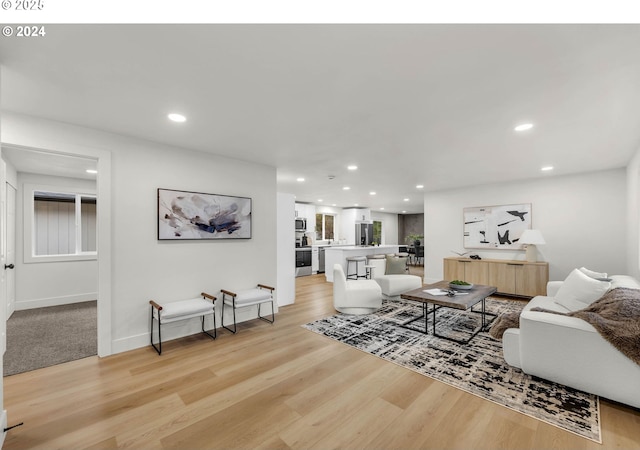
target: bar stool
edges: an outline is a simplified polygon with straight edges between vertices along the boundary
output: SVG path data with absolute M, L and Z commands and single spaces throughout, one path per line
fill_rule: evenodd
M 379 254 L 375 255 L 368 255 L 367 258 L 367 265 L 365 265 L 365 267 L 367 279 L 369 279 L 373 278 L 374 270 L 375 269 L 379 268 L 379 266 L 374 263 L 371 263 L 372 260 L 376 260 L 385 259 L 385 255 Z M 384 273 L 380 274 L 378 275 L 384 275 Z
M 365 256 L 353 256 L 346 258 L 347 264 L 347 274 L 346 278 L 351 279 L 366 278 L 366 275 L 359 275 L 359 266 L 361 262 L 366 264 L 366 260 L 367 260 Z M 355 263 L 355 273 L 351 273 L 350 270 L 351 263 Z

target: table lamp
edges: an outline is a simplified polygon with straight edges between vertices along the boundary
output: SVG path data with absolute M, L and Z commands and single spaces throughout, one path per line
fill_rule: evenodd
M 537 262 L 537 250 L 536 245 L 541 245 L 546 243 L 540 231 L 532 229 L 528 229 L 523 232 L 518 242 L 526 245 L 526 258 L 527 262 Z

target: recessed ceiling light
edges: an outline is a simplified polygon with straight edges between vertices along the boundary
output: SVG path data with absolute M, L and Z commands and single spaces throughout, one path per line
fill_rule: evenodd
M 333 207 L 338 206 L 336 204 L 332 204 Z
M 350 165 L 346 167 L 349 169 L 347 170 L 353 171 L 358 169 L 358 166 L 356 165 Z
M 357 203 L 355 203 L 354 206 L 359 206 L 359 204 Z
M 372 195 L 376 195 L 376 192 L 372 191 L 368 194 Z
M 523 131 L 531 129 L 534 125 L 531 123 L 524 123 L 519 125 L 514 128 L 515 131 Z
M 319 202 L 323 202 L 323 199 L 318 199 L 317 201 Z
M 168 114 L 168 118 L 172 121 L 177 122 L 184 122 L 186 121 L 186 117 L 184 115 L 176 113 L 170 113 L 172 114 Z
M 408 211 L 404 210 L 403 209 L 402 213 L 406 213 Z
M 345 186 L 344 185 L 343 190 L 350 190 L 350 187 L 349 186 Z
M 404 198 L 403 201 L 407 202 L 411 199 L 408 198 Z
M 93 174 L 97 174 L 98 172 L 97 170 L 93 169 L 86 169 L 86 173 Z
M 419 189 L 423 189 L 424 187 L 424 185 L 419 184 L 415 186 L 417 187 L 415 188 Z
M 554 167 L 552 166 L 545 166 L 540 169 L 543 171 L 550 171 L 554 169 Z
M 301 177 L 297 178 L 297 181 L 299 182 L 303 182 L 306 180 L 304 179 L 306 178 Z
M 380 207 L 380 210 L 384 210 L 385 208 L 384 207 Z

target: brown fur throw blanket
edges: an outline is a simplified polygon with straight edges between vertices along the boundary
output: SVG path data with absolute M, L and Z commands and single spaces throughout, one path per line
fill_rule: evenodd
M 590 324 L 610 343 L 623 354 L 640 366 L 640 289 L 616 288 L 611 290 L 586 308 L 565 314 L 540 308 L 532 308 L 531 311 L 538 311 L 580 318 Z
M 497 340 L 501 340 L 504 333 L 508 328 L 519 328 L 519 322 L 520 312 L 510 312 L 501 314 L 495 321 L 492 326 L 488 334 L 493 338 Z

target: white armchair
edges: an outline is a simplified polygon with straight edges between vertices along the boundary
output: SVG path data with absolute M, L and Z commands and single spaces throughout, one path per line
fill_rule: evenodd
M 422 287 L 422 279 L 417 276 L 404 273 L 387 274 L 387 259 L 371 259 L 368 263 L 371 270 L 371 278 L 378 283 L 385 299 L 399 299 L 400 295 L 411 290 Z
M 347 280 L 343 269 L 340 264 L 335 264 L 333 270 L 333 288 L 334 306 L 337 311 L 347 314 L 369 314 L 379 309 L 382 305 L 382 293 L 379 285 L 374 280 Z

